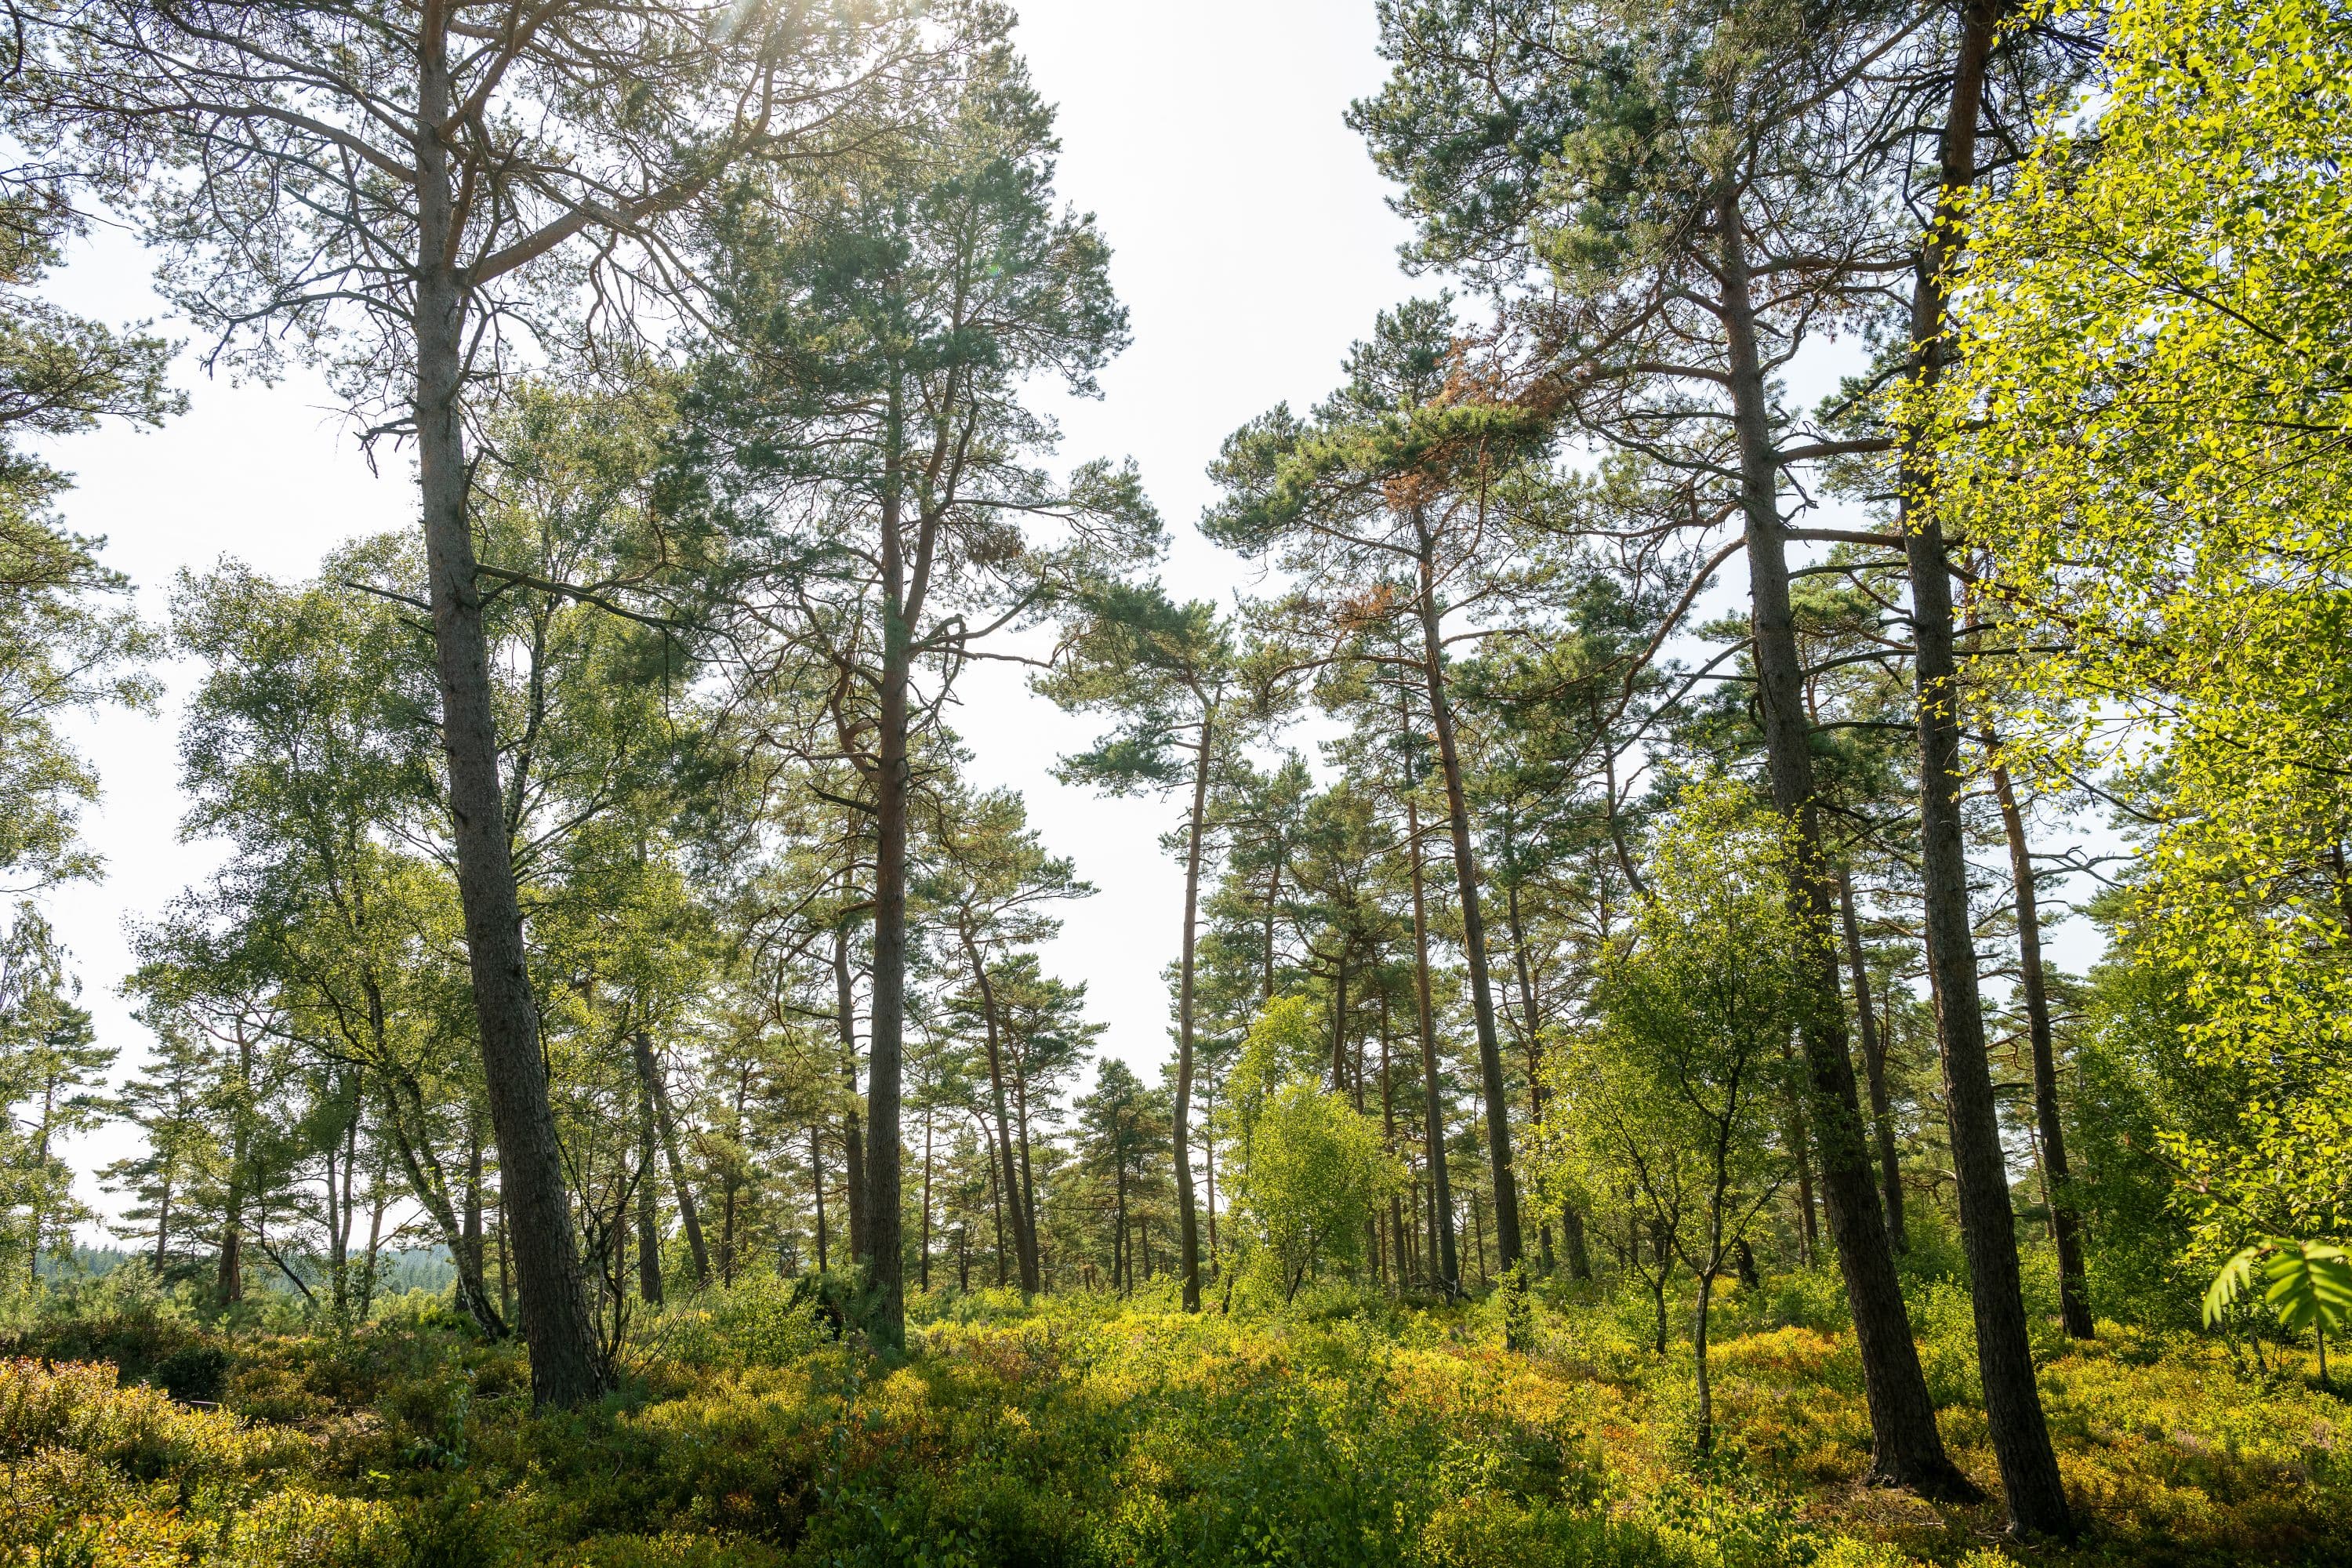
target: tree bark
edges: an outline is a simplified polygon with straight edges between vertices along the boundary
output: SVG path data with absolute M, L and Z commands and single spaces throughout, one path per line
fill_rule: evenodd
M 818 1273 L 825 1272 L 829 1268 L 829 1235 L 824 1190 L 824 1184 L 818 1126 L 812 1122 L 809 1131 L 809 1153 L 814 1207 L 814 1243 Z
M 1423 1079 L 1426 1156 L 1431 1180 L 1431 1212 L 1441 1290 L 1449 1297 L 1461 1293 L 1452 1218 L 1450 1186 L 1444 1144 L 1431 982 L 1422 848 L 1415 805 L 1408 794 L 1406 806 L 1413 910 L 1417 1016 Z
M 1449 822 L 1478 1047 L 1493 1191 L 1496 1206 L 1496 1240 L 1500 1268 L 1508 1269 L 1520 1262 L 1521 1247 L 1516 1184 L 1512 1170 L 1507 1098 L 1498 1039 L 1465 792 L 1442 659 L 1442 639 L 1432 562 L 1425 547 L 1420 561 L 1419 607 L 1427 690 L 1449 810 Z
M 585 1298 L 532 999 L 499 764 L 487 642 L 467 506 L 468 473 L 461 417 L 467 304 L 452 260 L 457 249 L 447 151 L 429 133 L 415 141 L 419 200 L 415 295 L 416 358 L 415 436 L 456 866 L 488 1094 L 509 1208 L 535 1404 L 575 1406 L 600 1394 L 608 1378 Z M 417 121 L 436 127 L 451 113 L 451 86 L 441 31 L 423 28 Z
M 1013 1238 L 1023 1292 L 1034 1295 L 1040 1288 L 1034 1243 L 1029 1235 L 1020 1173 L 1012 1142 L 1012 1123 L 1004 1081 L 1002 1046 L 992 988 L 982 953 L 968 929 L 961 934 L 982 1002 L 992 1107 L 996 1127 L 997 1158 L 1001 1160 L 1005 1207 L 1011 1214 Z
M 901 507 L 895 466 L 883 507 L 881 539 L 883 651 L 877 721 L 877 747 L 872 782 L 876 818 L 877 860 L 869 1037 L 866 1214 L 870 1259 L 865 1317 L 869 1339 L 887 1353 L 904 1351 L 905 1338 L 902 1241 L 900 1131 L 907 943 L 908 816 L 911 782 L 908 745 L 912 628 L 908 622 L 907 575 L 901 545 Z M 894 399 L 890 418 L 896 426 L 900 416 Z M 893 429 L 889 445 L 895 454 L 899 435 Z
M 634 1037 L 633 1049 L 643 1090 L 651 1101 L 656 1122 L 656 1130 L 673 1186 L 683 1231 L 687 1239 L 698 1289 L 709 1287 L 711 1278 L 711 1268 L 691 1184 L 685 1169 L 665 1083 L 653 1051 L 649 1033 L 640 1029 Z
M 1874 1436 L 1873 1478 L 1939 1496 L 1971 1496 L 1976 1491 L 1946 1454 L 1911 1333 L 1875 1188 L 1842 1017 L 1843 1005 L 1827 931 L 1829 900 L 1789 581 L 1784 532 L 1778 508 L 1779 468 L 1752 309 L 1744 221 L 1737 200 L 1727 190 L 1718 204 L 1725 339 L 1739 457 L 1742 516 L 1751 578 L 1753 655 L 1775 807 L 1796 829 L 1796 863 L 1790 868 L 1790 897 L 1802 926 L 1819 933 L 1803 956 L 1811 1004 L 1801 1031 L 1819 1175 L 1853 1318 Z
M 2022 1303 L 2013 1215 L 1989 1065 L 1969 900 L 1961 814 L 1960 716 L 1950 580 L 1925 437 L 1908 431 L 1902 458 L 1903 530 L 1911 581 L 1919 746 L 1926 946 L 1943 1049 L 1948 1121 L 1989 1426 L 2013 1530 L 2067 1536 L 2074 1527 L 2042 1408 Z M 1961 205 L 1976 179 L 1975 143 L 1986 61 L 1993 42 L 1998 0 L 1969 0 L 1941 149 L 1938 203 L 1918 258 L 1911 325 L 1922 391 L 1937 381 L 1944 352 L 1947 270 L 1959 249 Z
M 2038 908 L 2038 885 L 2023 818 L 2008 770 L 1996 762 L 1990 771 L 2006 831 L 2016 904 L 2021 970 L 2020 992 L 2027 1015 L 2032 1064 L 2037 1125 L 2060 1277 L 2062 1317 L 2070 1337 L 2087 1341 L 2095 1336 L 2081 1238 L 2081 1216 L 2074 1203 L 2057 1089 L 2053 1034 L 2043 973 Z
M 656 1113 L 649 1088 L 641 1080 L 639 1087 L 639 1123 L 636 1207 L 640 1298 L 650 1305 L 657 1306 L 663 1303 L 663 1273 L 657 1197 L 657 1132 Z
M 858 1110 L 854 984 L 849 959 L 847 929 L 845 922 L 834 931 L 833 960 L 836 998 L 836 1023 L 843 1056 L 843 1081 L 845 1093 L 845 1187 L 847 1202 L 847 1231 L 850 1254 L 856 1260 L 866 1258 L 865 1214 L 865 1187 L 862 1119 Z
M 1885 1074 L 1885 1045 L 1876 1021 L 1850 873 L 1841 868 L 1839 875 L 1840 910 L 1847 960 L 1857 1005 L 1857 1013 L 1890 1244 L 1897 1253 L 1907 1249 L 1900 1173 Z
M 1196 946 L 1198 896 L 1203 850 L 1206 804 L 1213 753 L 1213 706 L 1204 702 L 1201 715 L 1188 832 L 1179 1003 L 1179 1053 L 1173 1111 L 1173 1155 L 1179 1214 L 1179 1267 L 1183 1310 L 1196 1314 L 1200 1310 L 1199 1237 L 1190 1153 L 1189 1123 L 1193 1073 Z

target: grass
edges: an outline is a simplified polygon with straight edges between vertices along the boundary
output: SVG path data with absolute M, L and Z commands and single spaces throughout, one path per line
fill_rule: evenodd
M 1640 1302 L 1544 1300 L 1532 1353 L 1507 1353 L 1490 1308 L 1415 1310 L 1331 1293 L 1286 1316 L 1182 1316 L 1169 1302 L 1057 1298 L 1030 1308 L 999 1292 L 934 1304 L 898 1364 L 829 1339 L 772 1284 L 714 1293 L 646 1326 L 622 1390 L 593 1411 L 533 1415 L 518 1352 L 477 1342 L 436 1311 L 415 1306 L 355 1334 L 298 1333 L 282 1322 L 213 1328 L 162 1301 L 94 1301 L 16 1322 L 19 1352 L 112 1346 L 112 1362 L 18 1359 L 0 1365 L 0 1546 L 9 1564 L 320 1564 L 326 1568 L 780 1568 L 786 1564 L 1594 1564 L 1759 1565 L 2315 1563 L 2344 1561 L 2352 1493 L 2345 1401 L 2293 1377 L 2262 1374 L 2202 1339 L 2108 1325 L 2090 1346 L 2045 1345 L 2044 1399 L 2084 1536 L 2065 1547 L 2001 1543 L 1998 1504 L 1948 1508 L 1861 1484 L 1869 1433 L 1851 1340 L 1826 1320 L 1812 1285 L 1789 1282 L 1731 1305 L 1716 1363 L 1723 1447 L 1703 1469 L 1690 1462 L 1688 1366 L 1644 1348 Z M 1921 1341 L 1955 1458 L 1988 1488 L 1996 1477 L 1973 1383 L 1964 1299 L 1918 1291 Z M 219 1403 L 194 1406 L 153 1385 L 179 1378 Z

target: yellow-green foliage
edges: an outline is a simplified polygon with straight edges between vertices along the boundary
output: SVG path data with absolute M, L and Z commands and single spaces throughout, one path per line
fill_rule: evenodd
M 1368 1300 L 1339 1317 L 1200 1315 L 1083 1299 L 959 1303 L 922 1325 L 901 1364 L 774 1322 L 781 1298 L 769 1286 L 691 1307 L 700 1324 L 753 1323 L 740 1357 L 723 1329 L 673 1340 L 694 1359 L 648 1355 L 632 1389 L 591 1412 L 530 1415 L 515 1352 L 434 1330 L 234 1343 L 229 1401 L 254 1388 L 301 1418 L 287 1426 L 182 1406 L 99 1365 L 0 1365 L 0 1563 L 469 1568 L 782 1568 L 801 1564 L 1383 1564 L 1732 1568 L 1993 1568 L 1997 1504 L 1954 1510 L 1862 1485 L 1870 1434 L 1852 1342 L 1835 1331 L 1769 1323 L 1769 1292 L 1730 1292 L 1714 1365 L 1722 1447 L 1704 1474 L 1684 1459 L 1687 1370 L 1638 1345 L 1606 1306 L 1543 1301 L 1531 1353 L 1507 1352 L 1490 1307 L 1413 1312 Z M 2160 1340 L 2116 1327 L 2049 1365 L 2043 1387 L 2068 1485 L 2093 1523 L 2086 1540 L 2047 1563 L 2211 1564 L 2318 1560 L 2352 1499 L 2341 1402 L 2294 1383 L 2246 1380 L 2210 1342 Z M 1981 1417 L 1961 1385 L 1945 1427 L 1958 1459 L 1988 1485 L 1997 1477 Z M 1938 1366 L 1967 1351 L 1966 1313 L 1923 1317 L 1923 1352 Z
M 2093 136 L 2048 138 L 2002 196 L 1972 214 L 1957 310 L 1962 353 L 1947 392 L 1945 458 L 1950 510 L 1990 559 L 1978 595 L 2037 657 L 2017 662 L 2011 746 L 2057 762 L 2071 778 L 2111 762 L 2144 768 L 2133 816 L 2156 826 L 2131 920 L 2138 958 L 2179 985 L 2183 1037 L 2199 1076 L 2225 1085 L 2233 1124 L 2160 1130 L 2210 1268 L 2255 1234 L 2338 1237 L 2352 1200 L 2352 926 L 2341 848 L 2352 818 L 2352 445 L 2346 442 L 2352 267 L 2352 14 L 2326 0 L 2124 0 L 2108 13 L 2110 47 Z

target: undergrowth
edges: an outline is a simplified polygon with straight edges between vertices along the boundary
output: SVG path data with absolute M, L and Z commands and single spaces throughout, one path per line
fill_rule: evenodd
M 534 1415 L 519 1351 L 484 1343 L 422 1301 L 355 1332 L 301 1331 L 291 1321 L 211 1321 L 152 1293 L 15 1310 L 0 1330 L 19 1358 L 0 1366 L 0 1561 L 43 1567 L 294 1563 L 357 1568 L 780 1568 L 787 1564 L 1360 1564 L 1891 1568 L 1908 1563 L 2202 1564 L 2340 1562 L 2352 1494 L 2345 1402 L 2294 1377 L 2263 1374 L 2206 1341 L 2107 1324 L 2092 1345 L 2046 1344 L 2043 1391 L 2067 1485 L 2087 1524 L 2069 1545 L 1999 1543 L 1997 1502 L 1956 1509 L 1862 1485 L 1869 1433 L 1852 1342 L 1801 1279 L 1733 1297 L 1716 1364 L 1721 1447 L 1701 1467 L 1689 1455 L 1687 1365 L 1650 1352 L 1643 1301 L 1545 1300 L 1530 1353 L 1507 1352 L 1492 1306 L 1413 1307 L 1328 1292 L 1286 1316 L 1181 1315 L 1171 1301 L 1056 1298 L 1029 1306 L 1001 1291 L 930 1303 L 902 1362 L 876 1358 L 772 1281 L 710 1292 L 640 1327 L 619 1389 L 593 1410 Z M 1997 1478 L 1976 1395 L 1965 1300 L 1915 1291 L 1921 1347 L 1956 1458 L 1990 1490 Z

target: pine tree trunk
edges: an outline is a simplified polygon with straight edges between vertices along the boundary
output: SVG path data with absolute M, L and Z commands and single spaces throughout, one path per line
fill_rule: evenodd
M 1903 530 L 1911 576 L 1922 811 L 1922 879 L 1927 952 L 1943 1050 L 1948 1121 L 1988 1420 L 2012 1527 L 2021 1532 L 2069 1535 L 2074 1526 L 2041 1405 L 2022 1303 L 2014 1221 L 1990 1070 L 1968 894 L 1968 873 L 1961 818 L 1960 714 L 1950 581 L 1925 438 L 1914 432 L 1903 451 Z M 1940 188 L 1933 224 L 1920 248 L 1911 331 L 1921 357 L 1917 379 L 1923 388 L 1936 381 L 1944 352 L 1946 272 L 1958 247 L 1961 205 L 1976 179 L 1975 143 L 1985 67 L 1994 37 L 1997 0 L 1971 0 L 1966 9 L 1940 161 Z
M 1005 1208 L 1011 1212 L 1013 1237 L 1022 1290 L 1030 1295 L 1040 1289 L 1035 1247 L 1029 1235 L 1019 1168 L 1015 1155 L 997 1013 L 983 956 L 968 928 L 963 933 L 963 943 L 982 1002 L 992 1100 L 997 1132 L 997 1155 L 1002 1163 Z
M 451 258 L 457 252 L 447 153 L 436 138 L 425 135 L 415 143 L 419 200 L 415 295 L 416 362 L 415 437 L 456 867 L 488 1101 L 499 1148 L 502 1183 L 516 1226 L 514 1247 L 535 1404 L 570 1406 L 600 1394 L 607 1375 L 587 1306 L 533 1005 L 499 765 L 488 651 L 467 504 L 468 475 L 460 404 L 466 371 L 467 303 Z M 438 125 L 452 110 L 444 37 L 428 27 L 420 62 L 418 121 Z
M 1822 933 L 1804 958 L 1812 1005 L 1801 1034 L 1820 1181 L 1854 1322 L 1874 1436 L 1873 1477 L 1938 1496 L 1969 1496 L 1975 1490 L 1946 1454 L 1911 1334 L 1875 1187 L 1842 1018 L 1843 1004 L 1827 933 L 1829 901 L 1811 764 L 1811 739 L 1801 699 L 1802 677 L 1790 601 L 1785 541 L 1778 503 L 1779 468 L 1752 309 L 1743 217 L 1728 195 L 1718 205 L 1724 323 L 1740 467 L 1742 513 L 1751 576 L 1753 654 L 1774 804 L 1796 830 L 1798 857 L 1790 894 L 1801 924 Z
M 650 1098 L 656 1121 L 656 1129 L 674 1191 L 681 1226 L 688 1242 L 697 1289 L 707 1288 L 711 1281 L 711 1268 L 692 1187 L 683 1162 L 665 1083 L 652 1048 L 649 1034 L 640 1029 L 634 1037 L 633 1049 L 643 1091 Z
M 824 1190 L 824 1173 L 817 1125 L 812 1123 L 809 1130 L 809 1154 L 814 1208 L 814 1243 L 818 1273 L 822 1274 L 829 1269 L 829 1237 Z
M 1890 1245 L 1897 1253 L 1906 1250 L 1902 1184 L 1885 1073 L 1885 1043 L 1877 1026 L 1849 872 L 1840 870 L 1839 880 L 1841 917 L 1848 964 L 1857 1002 L 1857 1019 L 1863 1050 Z
M 637 1211 L 639 1289 L 642 1300 L 656 1307 L 663 1303 L 663 1274 L 657 1201 L 657 1136 L 656 1114 L 650 1091 L 641 1080 L 639 1087 L 639 1127 L 636 1205 Z
M 2081 1238 L 2081 1216 L 2074 1204 L 2057 1089 L 2053 1033 L 2043 972 L 2038 906 L 2038 885 L 2023 817 L 2007 768 L 1996 763 L 1989 770 L 2003 819 L 2011 866 L 2021 963 L 2020 992 L 2027 1015 L 2032 1064 L 2037 1126 L 2060 1278 L 2062 1317 L 2070 1337 L 2087 1341 L 2095 1336 Z
M 858 1110 L 854 984 L 849 959 L 846 924 L 836 927 L 834 934 L 833 966 L 835 983 L 836 1022 L 843 1058 L 843 1080 L 845 1092 L 845 1191 L 847 1205 L 847 1237 L 850 1255 L 854 1259 L 866 1259 L 865 1185 L 862 1119 Z
M 1406 804 L 1409 852 L 1412 894 L 1417 1015 L 1423 1078 L 1426 1159 L 1431 1179 L 1430 1208 L 1440 1289 L 1448 1296 L 1459 1294 L 1460 1286 L 1452 1222 L 1450 1183 L 1444 1145 L 1428 944 L 1423 857 L 1416 806 L 1408 794 Z
M 1486 942 L 1465 786 L 1443 664 L 1443 648 L 1433 565 L 1425 547 L 1420 562 L 1419 615 L 1423 632 L 1424 671 L 1440 763 L 1446 793 L 1456 883 L 1464 926 L 1464 942 L 1478 1046 L 1492 1185 L 1496 1205 L 1496 1242 L 1501 1268 L 1517 1265 L 1521 1253 L 1516 1184 L 1512 1170 L 1507 1089 L 1496 1023 Z
M 876 764 L 871 781 L 876 820 L 877 859 L 870 1009 L 865 1208 L 870 1264 L 865 1315 L 869 1340 L 887 1353 L 903 1351 L 905 1344 L 902 1239 L 900 1129 L 907 945 L 908 822 L 911 775 L 908 753 L 911 626 L 908 624 L 906 568 L 901 551 L 900 500 L 895 492 L 886 495 L 881 529 L 883 648 Z
M 1213 706 L 1204 702 L 1201 715 L 1188 832 L 1179 1001 L 1179 1055 L 1173 1109 L 1173 1163 L 1177 1189 L 1181 1302 L 1184 1311 L 1198 1313 L 1201 1304 L 1198 1226 L 1190 1155 L 1190 1118 L 1193 1075 L 1196 945 L 1198 899 L 1202 858 L 1207 796 L 1213 753 Z

